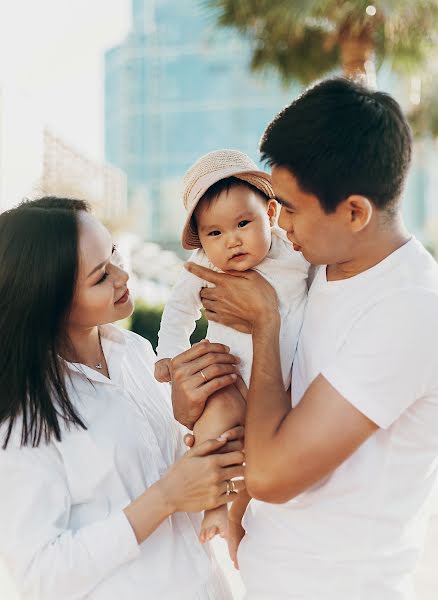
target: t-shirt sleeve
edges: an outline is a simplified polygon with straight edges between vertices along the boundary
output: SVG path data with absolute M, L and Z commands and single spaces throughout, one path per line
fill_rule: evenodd
M 358 320 L 349 332 L 343 345 L 321 373 L 340 394 L 361 412 L 382 428 L 388 428 L 406 410 L 417 400 L 438 388 L 438 295 L 428 291 L 406 290 L 384 299 L 366 311 Z
M 157 359 L 172 358 L 190 347 L 190 337 L 196 327 L 196 322 L 201 316 L 202 303 L 200 297 L 200 292 L 203 286 L 203 281 L 194 275 L 183 269 L 165 306 L 161 321 L 157 351 Z M 200 251 L 194 251 L 188 260 L 202 265 L 204 253 Z

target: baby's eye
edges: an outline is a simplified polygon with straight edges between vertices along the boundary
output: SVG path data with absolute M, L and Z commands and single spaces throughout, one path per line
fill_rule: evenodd
M 209 232 L 208 235 L 209 236 L 215 237 L 221 234 L 221 232 L 217 230 L 216 230 Z
M 104 273 L 100 279 L 95 283 L 98 284 L 99 284 L 106 280 L 107 276 L 108 278 L 108 274 L 109 273 L 105 272 Z
M 239 222 L 238 227 L 242 228 L 246 226 L 246 225 L 251 222 L 248 220 L 243 220 Z

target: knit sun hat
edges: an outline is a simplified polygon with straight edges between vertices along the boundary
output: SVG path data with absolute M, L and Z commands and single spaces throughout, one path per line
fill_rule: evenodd
M 202 247 L 197 233 L 191 226 L 191 219 L 194 211 L 201 198 L 212 185 L 221 180 L 230 177 L 238 178 L 250 184 L 259 190 L 270 199 L 275 197 L 271 184 L 270 175 L 258 169 L 257 165 L 245 154 L 237 150 L 225 149 L 211 152 L 199 158 L 185 174 L 183 180 L 184 187 L 183 200 L 187 215 L 182 235 L 182 247 L 188 250 Z

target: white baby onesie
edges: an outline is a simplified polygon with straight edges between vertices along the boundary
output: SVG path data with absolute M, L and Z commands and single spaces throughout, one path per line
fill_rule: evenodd
M 291 380 L 291 370 L 303 317 L 303 313 L 307 296 L 307 281 L 309 265 L 302 255 L 294 250 L 284 231 L 278 227 L 273 227 L 271 247 L 265 259 L 253 269 L 267 279 L 277 292 L 281 319 L 280 338 L 280 351 L 282 372 L 285 388 L 289 387 Z M 174 287 L 170 298 L 166 304 L 162 317 L 157 350 L 157 359 L 172 358 L 190 347 L 190 337 L 195 327 L 196 320 L 200 318 L 202 305 L 200 299 L 200 292 L 203 287 L 215 287 L 184 270 Z M 252 336 L 211 321 L 208 326 L 207 337 L 210 341 L 222 343 L 230 347 L 232 353 L 241 359 L 239 366 L 244 382 L 249 385 L 252 363 Z M 193 252 L 188 260 L 214 270 L 219 271 L 208 259 L 202 248 Z

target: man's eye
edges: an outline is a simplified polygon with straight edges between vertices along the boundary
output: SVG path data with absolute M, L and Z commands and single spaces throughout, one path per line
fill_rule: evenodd
M 98 280 L 96 284 L 99 284 L 106 280 L 107 276 L 108 278 L 108 274 L 109 273 L 105 272 L 104 273 L 100 279 Z
M 220 235 L 221 233 L 220 231 L 216 230 L 215 231 L 211 231 L 208 235 L 209 236 L 215 237 Z
M 239 222 L 238 227 L 242 228 L 246 226 L 246 225 L 251 222 L 248 220 L 243 220 Z

